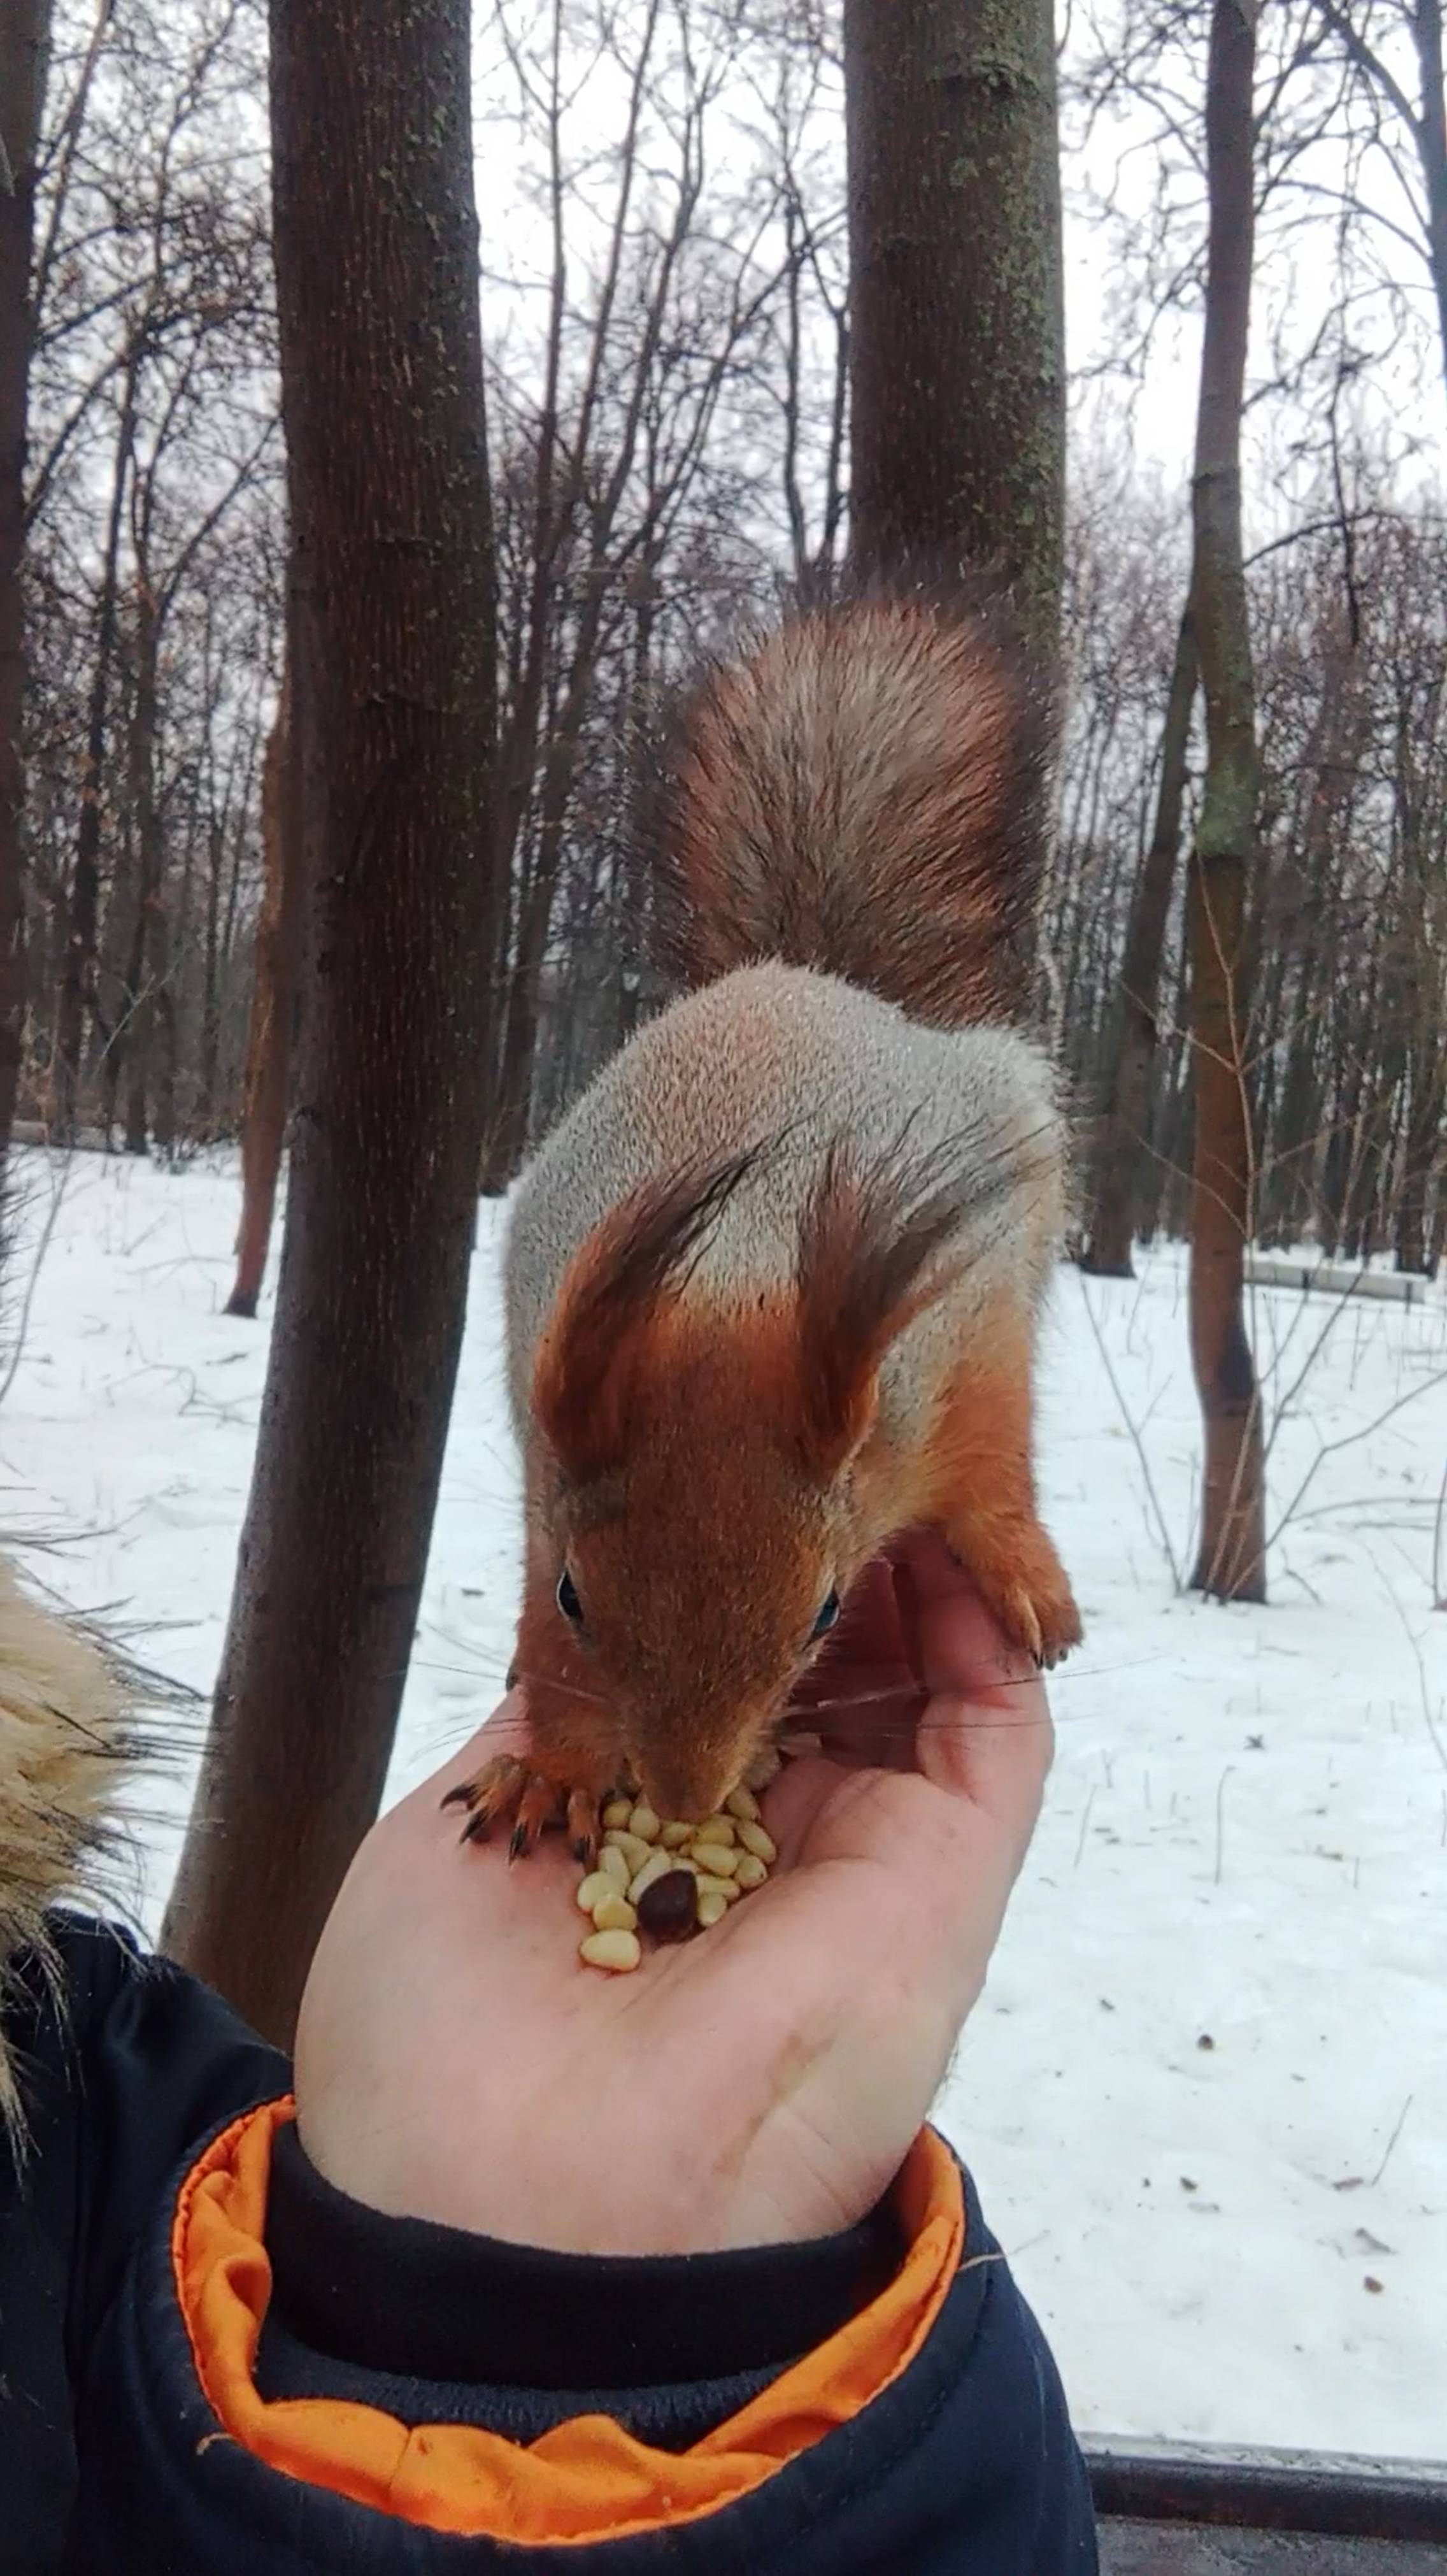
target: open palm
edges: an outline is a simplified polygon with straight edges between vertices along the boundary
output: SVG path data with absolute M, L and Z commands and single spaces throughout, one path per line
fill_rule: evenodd
M 1044 1692 L 1032 1668 L 1007 1646 L 938 1536 L 921 1531 L 870 1572 L 800 1696 L 800 1720 L 823 1736 L 826 1752 L 790 1763 L 763 1802 L 780 1857 L 770 1881 L 688 1945 L 648 1951 L 635 1974 L 610 1979 L 579 1967 L 576 1868 L 557 1839 L 510 1869 L 503 1844 L 462 1846 L 441 1797 L 486 1755 L 524 1737 L 518 1693 L 439 1775 L 382 1819 L 360 1851 L 318 1949 L 301 2016 L 297 2055 L 298 2116 L 308 2153 L 333 2183 L 373 2206 L 536 2245 L 615 2254 L 699 2251 L 815 2237 L 854 2223 L 886 2189 L 923 2119 L 983 1978 L 1038 1810 L 1052 1742 Z

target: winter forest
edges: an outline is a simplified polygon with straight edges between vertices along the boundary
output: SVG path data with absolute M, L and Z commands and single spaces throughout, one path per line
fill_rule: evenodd
M 488 985 L 490 1122 L 483 1185 L 495 1190 L 649 1002 L 644 883 L 631 863 L 648 709 L 746 616 L 829 587 L 848 551 L 848 317 L 841 36 L 829 7 L 653 7 L 480 9 L 475 59 L 488 419 L 500 629 L 499 906 Z M 265 781 L 282 671 L 285 526 L 268 228 L 264 20 L 254 5 L 44 7 L 7 13 L 20 166 L 25 46 L 48 34 L 48 75 L 34 100 L 34 348 L 4 351 L 8 440 L 28 394 L 28 465 L 4 496 L 7 588 L 24 535 L 24 801 L 5 783 L 0 901 L 23 912 L 4 1024 L 20 1120 L 171 1158 L 239 1132 L 275 950 L 281 821 L 267 844 Z M 1443 1124 L 1442 480 L 1447 180 L 1431 12 L 1298 5 L 1263 10 L 1256 63 L 1254 312 L 1243 490 L 1260 765 L 1242 1054 L 1250 1095 L 1255 1236 L 1436 1270 L 1447 1212 L 1436 1182 Z M 1204 8 L 1071 11 L 1059 69 L 1073 411 L 1062 584 L 1069 711 L 1042 961 L 1047 1007 L 1078 1111 L 1100 1135 L 1082 1222 L 1102 1268 L 1121 1268 L 1132 1228 L 1181 1233 L 1192 1119 L 1181 864 L 1200 794 L 1203 739 L 1188 636 L 1188 322 L 1205 274 Z M 14 740 L 15 646 L 6 628 L 4 734 Z M 25 255 L 12 198 L 5 256 Z
M 382 45 L 377 83 L 318 84 L 298 30 L 329 28 L 327 1 L 201 0 L 0 0 L 0 1136 L 18 1232 L 0 1457 L 88 1540 L 54 1578 L 84 1608 L 119 1602 L 145 1656 L 218 1708 L 186 1837 L 201 1719 L 143 1893 L 168 1942 L 272 2035 L 288 2034 L 309 1949 L 361 1832 L 459 1710 L 499 1692 L 517 1573 L 495 1341 L 499 1209 L 529 1151 L 671 989 L 647 855 L 663 730 L 705 656 L 881 567 L 984 566 L 1059 679 L 1060 745 L 1044 899 L 1019 1005 L 1058 1063 L 1077 1151 L 1069 1255 L 1042 1417 L 1043 1481 L 1082 1560 L 1088 1644 L 1055 1693 L 1061 1755 L 1037 1893 L 966 2072 L 1024 2088 L 1062 2064 L 1059 2140 L 1107 2204 L 1118 2159 L 1163 2159 L 1154 2257 L 1120 2253 L 1105 2312 L 1056 2239 L 1033 2280 L 1085 2421 L 1125 2432 L 1252 2435 L 1216 2387 L 1253 2333 L 1205 2240 L 1243 2134 L 1259 2185 L 1244 2234 L 1360 2368 L 1350 2397 L 1320 2354 L 1253 2352 L 1239 2383 L 1259 2439 L 1438 2454 L 1443 2165 L 1441 1900 L 1447 1824 L 1447 97 L 1441 0 L 1065 0 L 896 0 L 472 0 L 430 0 L 413 89 Z M 1100 2013 L 1146 2057 L 1223 2087 L 1233 2013 L 1260 2061 L 1195 2117 L 1126 2083 L 1081 2151 Z M 1335 1979 L 1342 2010 L 1306 2083 L 1315 2127 L 1300 2145 L 1282 2051 Z M 1044 2149 L 1020 2146 L 1007 2211 L 1023 2244 L 1051 2230 Z M 1023 2040 L 1009 2016 L 1079 1937 L 1083 1987 Z M 308 221 L 335 157 L 374 174 L 343 242 Z M 1178 1939 L 1193 1998 L 1179 2034 L 1158 2019 L 1151 1956 Z M 101 1385 L 118 1431 L 92 1487 L 87 1411 Z M 918 230 L 929 292 L 898 289 L 891 248 Z M 294 1810 L 310 1817 L 300 1861 L 259 1865 Z M 1312 1711 L 1272 1797 L 1252 1784 Z M 1397 2245 L 1416 2259 L 1398 2302 L 1378 2294 Z M 481 332 L 464 168 L 469 93 Z M 200 1304 L 163 1304 L 192 1260 Z M 1360 2086 L 1370 2135 L 1337 2125 Z M 148 1496 L 188 1491 L 163 1529 Z

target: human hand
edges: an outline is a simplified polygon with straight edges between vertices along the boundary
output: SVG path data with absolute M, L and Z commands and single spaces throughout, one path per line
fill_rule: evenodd
M 916 1532 L 868 1573 L 798 1697 L 799 1721 L 820 1731 L 826 1752 L 790 1763 L 763 1801 L 780 1856 L 769 1881 L 687 1945 L 647 1951 L 637 1972 L 608 1978 L 578 1964 L 577 1870 L 557 1837 L 510 1869 L 504 1843 L 463 1846 L 440 1798 L 490 1753 L 526 1740 L 519 1691 L 441 1773 L 385 1816 L 361 1847 L 318 1947 L 300 2014 L 295 2074 L 302 2144 L 327 2179 L 368 2205 L 522 2243 L 588 2253 L 696 2252 L 815 2238 L 855 2223 L 885 2191 L 926 2115 L 965 2017 L 976 2000 L 1036 1818 L 1052 1749 L 1048 1706 L 1034 1667 L 1006 1644 L 936 1532 Z

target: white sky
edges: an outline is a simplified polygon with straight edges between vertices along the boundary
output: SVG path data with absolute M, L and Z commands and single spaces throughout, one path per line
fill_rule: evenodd
M 1163 165 L 1143 112 L 1098 125 L 1085 150 L 1067 129 L 1065 156 L 1067 353 L 1076 384 L 1074 445 L 1077 464 L 1089 464 L 1092 446 L 1131 450 L 1145 475 L 1187 499 L 1201 324 L 1196 309 L 1175 310 L 1158 327 L 1140 380 L 1085 381 L 1111 352 L 1122 289 L 1121 228 L 1090 207 L 1105 197 L 1143 217 L 1160 183 Z M 520 285 L 544 271 L 549 243 L 535 193 L 545 173 L 540 143 L 519 138 L 511 111 L 516 86 L 498 48 L 495 10 L 478 12 L 476 107 L 485 286 L 484 321 L 492 347 L 526 336 L 543 300 Z M 1376 356 L 1368 377 L 1341 398 L 1338 422 L 1346 448 L 1355 434 L 1383 459 L 1396 498 L 1422 498 L 1434 478 L 1446 413 L 1426 277 L 1404 244 L 1383 233 L 1375 246 L 1406 291 L 1412 319 L 1407 340 L 1394 356 Z M 1281 204 L 1261 226 L 1250 379 L 1258 388 L 1276 373 L 1282 348 L 1301 349 L 1333 301 L 1334 249 L 1331 207 L 1326 194 Z M 1308 491 L 1320 471 L 1320 441 L 1302 455 L 1307 412 L 1289 396 L 1258 402 L 1250 417 L 1247 460 L 1248 544 L 1261 542 L 1312 511 Z M 603 183 L 602 154 L 621 132 L 625 93 L 615 69 L 594 70 L 569 119 L 570 150 L 591 160 L 591 185 Z M 1411 208 L 1400 178 L 1381 153 L 1365 156 L 1356 181 L 1391 220 L 1411 228 Z M 813 127 L 821 193 L 840 186 L 843 154 L 836 103 L 826 100 Z M 1174 147 L 1171 195 L 1182 211 L 1182 239 L 1199 238 L 1198 181 Z M 1367 294 L 1353 308 L 1355 343 L 1379 352 L 1388 332 L 1384 298 Z M 1309 164 L 1315 186 L 1328 192 L 1347 175 L 1342 154 L 1328 148 Z M 514 31 L 544 23 L 544 0 L 503 0 Z M 1189 105 L 1204 85 L 1204 65 L 1184 55 L 1174 83 Z M 747 155 L 747 144 L 714 144 L 715 164 L 726 182 Z M 586 258 L 587 235 L 575 212 L 575 274 Z M 570 21 L 576 29 L 592 23 L 591 0 Z M 755 103 L 735 91 L 741 117 L 755 114 Z

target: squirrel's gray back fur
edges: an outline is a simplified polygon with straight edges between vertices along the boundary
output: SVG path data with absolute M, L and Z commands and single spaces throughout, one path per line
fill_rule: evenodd
M 917 1025 L 892 1003 L 808 969 L 772 963 L 742 969 L 675 1003 L 636 1035 L 602 1071 L 533 1160 L 514 1197 L 506 1256 L 510 1391 L 520 1436 L 528 1423 L 533 1353 L 571 1256 L 596 1223 L 639 1183 L 704 1155 L 766 1146 L 723 1206 L 692 1274 L 700 1291 L 742 1303 L 751 1291 L 782 1287 L 794 1274 L 801 1212 L 832 1148 L 843 1145 L 862 1166 L 918 1169 L 942 1178 L 953 1162 L 963 1178 L 961 1227 L 951 1251 L 968 1255 L 959 1290 L 901 1336 L 896 1371 L 958 1333 L 962 1306 L 984 1301 L 1002 1271 L 1035 1302 L 1048 1275 L 1063 1224 L 1062 1127 L 1044 1054 L 1003 1026 L 940 1030 Z

